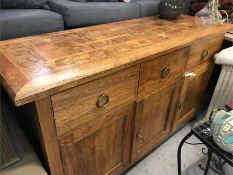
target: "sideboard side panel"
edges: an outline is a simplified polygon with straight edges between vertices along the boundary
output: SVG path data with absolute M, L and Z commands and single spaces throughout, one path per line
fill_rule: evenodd
M 18 118 L 26 134 L 29 138 L 33 146 L 39 157 L 46 169 L 49 174 L 54 175 L 64 175 L 63 169 L 57 137 L 53 114 L 53 111 L 50 97 L 46 97 L 37 101 L 21 106 L 17 110 L 18 114 Z
M 35 117 L 40 139 L 43 144 L 42 150 L 49 166 L 50 167 L 50 171 L 52 175 L 60 175 L 64 174 L 63 172 L 63 168 L 61 160 L 59 147 L 58 144 L 57 135 L 54 120 L 51 100 L 49 97 L 41 100 L 39 100 L 35 102 L 37 113 Z

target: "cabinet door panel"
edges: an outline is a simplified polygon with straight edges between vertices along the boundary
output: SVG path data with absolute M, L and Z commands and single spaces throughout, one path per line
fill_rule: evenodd
M 197 113 L 205 90 L 208 84 L 210 76 L 212 72 L 213 66 L 210 62 L 206 64 L 202 65 L 195 69 L 185 74 L 185 76 L 183 80 L 183 84 L 180 95 L 179 109 L 178 109 L 176 117 L 174 121 L 173 127 L 173 131 L 174 131 L 184 124 L 189 120 Z
M 123 143 L 124 136 L 124 127 L 126 122 L 124 118 L 120 118 L 91 135 L 81 140 L 75 144 L 75 148 L 77 157 L 77 164 L 78 174 L 82 175 L 87 174 L 93 174 L 94 171 L 97 174 L 109 174 L 108 172 L 122 165 L 123 161 L 123 146 L 118 146 Z
M 105 118 L 111 118 L 112 120 L 101 125 L 102 126 L 97 126 L 95 131 L 91 130 L 84 130 L 90 134 L 86 133 L 84 138 L 76 138 L 75 134 L 63 138 L 59 140 L 65 174 L 70 175 L 106 175 L 119 174 L 129 163 L 129 154 L 131 135 L 131 124 L 133 105 L 122 107 L 116 111 L 110 114 Z
M 153 149 L 157 145 L 165 138 L 168 134 L 170 123 L 171 116 L 173 115 L 174 105 L 175 103 L 179 85 L 178 81 L 177 81 L 170 84 L 150 95 L 137 102 L 136 118 L 134 134 L 133 149 L 132 159 L 133 161 L 137 160 Z

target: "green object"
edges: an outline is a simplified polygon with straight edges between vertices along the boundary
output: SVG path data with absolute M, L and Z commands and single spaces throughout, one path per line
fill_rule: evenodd
M 224 141 L 226 144 L 233 144 L 233 135 L 230 136 L 225 138 Z
M 220 117 L 216 119 L 215 123 L 220 125 L 224 123 L 225 120 L 229 117 L 231 116 L 229 115 L 226 115 L 222 116 L 220 119 Z
M 231 153 L 233 153 L 233 110 L 229 112 L 223 111 L 225 110 L 221 110 L 214 113 L 212 120 L 211 128 L 211 132 L 213 137 L 214 142 L 218 145 L 221 149 Z

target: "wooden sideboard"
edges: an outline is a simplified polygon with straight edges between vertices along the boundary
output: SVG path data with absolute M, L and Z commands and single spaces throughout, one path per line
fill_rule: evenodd
M 0 42 L 0 62 L 1 84 L 7 92 L 19 111 L 19 119 L 23 121 L 26 131 L 33 142 L 37 151 L 42 153 L 44 162 L 48 171 L 53 175 L 100 175 L 119 174 L 135 163 L 161 143 L 170 135 L 190 120 L 196 114 L 213 68 L 213 56 L 220 48 L 225 32 L 233 29 L 233 25 L 227 24 L 211 28 L 202 28 L 195 24 L 194 18 L 189 16 L 183 16 L 177 20 L 169 21 L 150 17 L 119 22 L 95 26 Z

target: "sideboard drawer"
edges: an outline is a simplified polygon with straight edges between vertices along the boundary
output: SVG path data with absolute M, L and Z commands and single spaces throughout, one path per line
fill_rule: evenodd
M 101 117 L 105 117 L 105 114 L 112 109 L 125 103 L 131 101 L 136 97 L 137 93 L 138 67 L 134 67 L 127 69 L 99 79 L 79 86 L 65 91 L 61 93 L 54 95 L 51 97 L 54 113 L 55 122 L 57 130 L 58 138 L 66 133 L 72 132 L 80 126 L 95 121 L 93 120 L 101 119 Z
M 169 82 L 170 82 L 180 75 L 184 72 L 186 61 L 187 63 L 188 52 L 188 48 L 184 48 L 179 50 L 178 50 L 148 61 L 141 64 L 140 76 L 139 81 L 139 96 L 146 95 L 162 87 Z
M 219 49 L 221 47 L 222 39 L 222 34 L 218 35 L 217 35 L 206 38 L 203 38 L 194 42 L 191 47 L 189 56 L 186 69 L 192 68 L 201 64 L 205 62 L 210 60 Z

